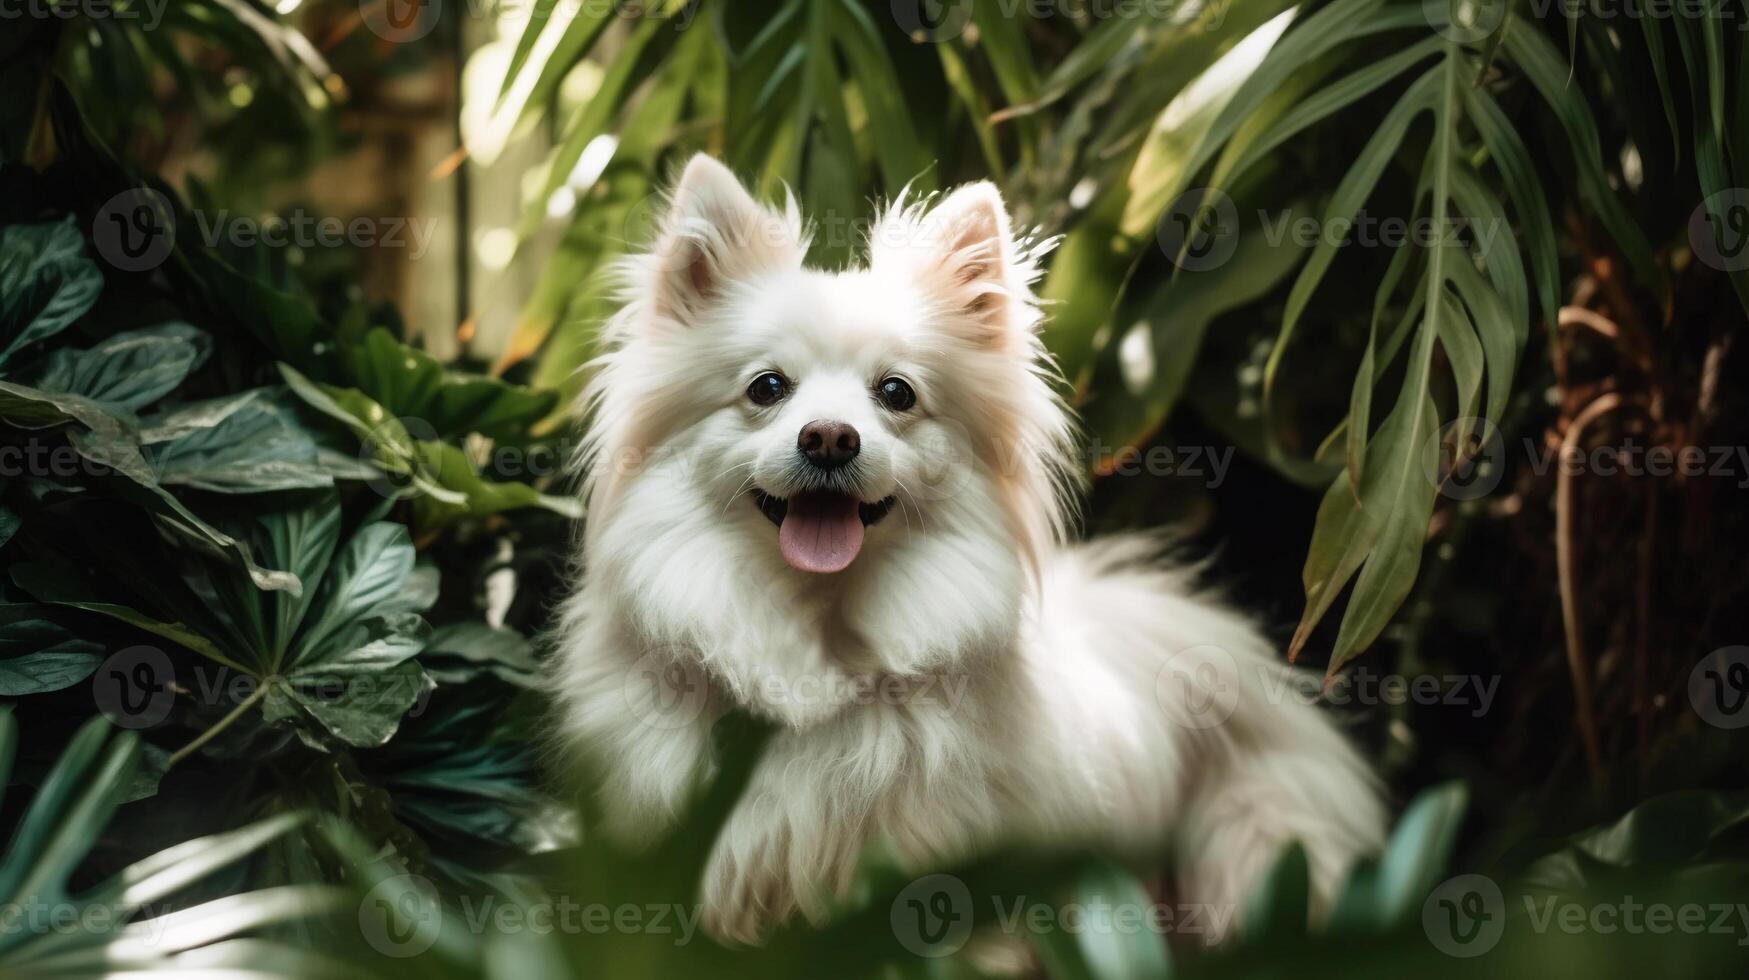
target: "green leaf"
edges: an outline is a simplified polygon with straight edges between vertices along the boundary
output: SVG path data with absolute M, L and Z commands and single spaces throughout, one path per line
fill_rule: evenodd
M 1296 939 L 1305 936 L 1309 924 L 1311 883 L 1308 857 L 1303 845 L 1295 840 L 1284 849 L 1261 884 L 1249 898 L 1244 920 L 1244 937 L 1247 944 Z
M 363 747 L 381 746 L 394 736 L 407 712 L 430 686 L 421 667 L 411 660 L 423 644 L 423 622 L 416 617 L 402 617 L 395 621 L 377 621 L 369 625 L 382 630 L 382 635 L 332 662 L 304 664 L 273 684 L 263 703 L 263 716 L 268 722 L 297 721 L 307 713 L 332 735 L 348 745 Z
M 1603 152 L 1594 117 L 1580 91 L 1569 83 L 1570 67 L 1550 42 L 1537 30 L 1507 31 L 1504 45 L 1512 61 L 1522 70 L 1552 110 L 1573 148 L 1581 197 L 1614 240 L 1642 285 L 1659 290 L 1662 279 L 1655 265 L 1649 243 L 1616 194 L 1603 167 Z
M 1419 254 L 1416 249 L 1398 249 L 1376 291 L 1368 329 L 1368 337 L 1351 391 L 1349 413 L 1346 420 L 1345 465 L 1350 486 L 1360 486 L 1363 479 L 1366 444 L 1371 434 L 1371 405 L 1373 390 L 1382 372 L 1382 367 L 1391 363 L 1412 322 L 1419 316 L 1426 299 L 1424 290 L 1416 290 L 1397 328 L 1388 340 L 1381 354 L 1378 342 L 1379 324 L 1386 308 L 1390 304 L 1402 277 Z M 1420 217 L 1417 209 L 1412 217 Z
M 879 162 L 887 195 L 894 196 L 909 183 L 920 192 L 933 191 L 937 180 L 930 168 L 931 161 L 917 141 L 913 111 L 906 105 L 896 71 L 873 19 L 857 0 L 840 0 L 833 10 L 832 33 L 849 66 L 868 115 L 867 125 L 873 134 L 874 153 Z
M 1325 209 L 1321 227 L 1328 228 L 1347 226 L 1363 206 L 1401 143 L 1414 116 L 1433 108 L 1443 73 L 1437 70 L 1428 72 L 1409 85 L 1402 96 L 1379 124 L 1354 159 Z M 1321 235 L 1292 289 L 1283 314 L 1281 330 L 1265 366 L 1264 389 L 1268 396 L 1299 320 L 1334 259 L 1340 243 L 1333 235 Z
M 185 323 L 174 322 L 148 328 L 118 333 L 86 350 L 58 349 L 51 352 L 32 381 L 35 387 L 49 391 L 77 395 L 112 410 L 138 411 L 173 391 L 209 355 L 211 337 Z
M 1473 88 L 1465 91 L 1467 116 L 1482 137 L 1517 212 L 1536 281 L 1539 304 L 1549 330 L 1556 330 L 1561 287 L 1557 249 L 1551 219 L 1551 212 L 1527 149 L 1501 109 L 1485 91 Z
M 251 672 L 227 655 L 201 632 L 179 622 L 166 622 L 128 606 L 99 599 L 90 587 L 68 574 L 68 569 L 42 561 L 14 563 L 9 571 L 12 581 L 38 601 L 92 612 L 122 622 L 176 643 L 215 662 L 245 673 Z
M 189 840 L 154 854 L 131 865 L 81 896 L 83 901 L 93 905 L 139 908 L 175 894 L 195 882 L 254 853 L 267 844 L 307 824 L 307 816 L 300 814 L 282 814 L 233 831 Z
M 234 621 L 254 624 L 253 674 L 266 685 L 261 711 L 268 722 L 292 721 L 307 740 L 314 737 L 308 720 L 349 745 L 377 746 L 393 735 L 404 713 L 429 686 L 420 668 L 408 662 L 423 648 L 429 630 L 417 612 L 436 598 L 414 572 L 414 553 L 405 526 L 386 521 L 368 524 L 337 546 L 342 511 L 335 493 L 312 496 L 305 506 L 260 517 L 253 539 L 313 586 L 303 601 L 218 584 L 216 589 Z
M 1181 172 L 1184 181 L 1200 171 L 1269 97 L 1288 82 L 1289 77 L 1318 61 L 1338 45 L 1393 30 L 1427 24 L 1420 8 L 1381 11 L 1382 0 L 1336 0 L 1293 24 L 1270 49 L 1269 54 L 1233 94 L 1215 120 L 1209 126 Z M 1160 187 L 1156 195 L 1163 205 L 1185 189 L 1185 185 Z
M 254 389 L 239 394 L 192 404 L 142 421 L 141 442 L 149 447 L 147 455 L 160 483 L 224 493 L 248 493 L 333 486 L 333 467 L 324 460 L 313 437 L 271 389 Z M 356 468 L 343 475 L 363 475 Z
M 1326 929 L 1332 936 L 1391 932 L 1418 920 L 1429 894 L 1450 873 L 1449 864 L 1467 802 L 1467 792 L 1461 783 L 1452 782 L 1424 791 L 1409 804 L 1378 860 L 1366 859 L 1353 869 L 1335 903 Z
M 1741 831 L 1749 825 L 1749 793 L 1698 790 L 1681 790 L 1649 799 L 1612 822 L 1571 836 L 1562 847 L 1541 857 L 1524 874 L 1529 881 L 1543 887 L 1582 889 L 1589 883 L 1585 879 L 1601 865 L 1611 869 L 1665 869 L 1728 858 Z
M 1732 188 L 1730 167 L 1725 157 L 1725 137 L 1716 118 L 1697 98 L 1693 104 L 1695 161 L 1703 202 L 1709 209 L 1707 219 L 1716 227 L 1724 227 L 1727 216 L 1717 209 Z M 1676 34 L 1689 77 L 1691 89 L 1697 91 L 1703 87 L 1716 90 L 1719 54 L 1712 49 L 1717 38 L 1708 32 L 1717 29 L 1715 12 L 1708 16 L 1714 23 L 1703 30 L 1704 44 L 1691 36 L 1695 28 L 1688 19 L 1678 20 Z M 1744 310 L 1749 312 L 1749 273 L 1739 269 L 1729 272 L 1729 279 Z
M 1190 186 L 1191 177 L 1204 161 L 1198 153 L 1206 144 L 1208 130 L 1222 119 L 1250 79 L 1264 73 L 1275 63 L 1273 49 L 1288 25 L 1286 14 L 1276 14 L 1276 4 L 1259 4 L 1224 20 L 1219 29 L 1189 33 L 1174 50 L 1182 58 L 1172 65 L 1172 71 L 1183 73 L 1181 86 L 1161 96 L 1170 95 L 1142 138 L 1138 155 L 1129 173 L 1130 197 L 1120 225 L 1124 234 L 1135 237 L 1152 232 L 1166 208 Z
M 1031 934 L 1049 975 L 1062 980 L 1151 980 L 1171 975 L 1170 957 L 1162 937 L 1148 929 L 1129 930 L 1114 927 L 1067 930 L 1050 930 Z M 1154 903 L 1150 894 L 1134 875 L 1106 861 L 1094 862 L 1079 878 L 1068 901 L 1083 909 L 1148 908 Z
M 1414 65 L 1441 51 L 1443 42 L 1438 38 L 1428 39 L 1373 62 L 1327 85 L 1321 86 L 1309 96 L 1299 101 L 1265 132 L 1243 147 L 1244 153 L 1234 161 L 1217 167 L 1213 184 L 1225 186 L 1238 179 L 1260 160 L 1286 142 L 1319 122 L 1336 114 L 1376 91 Z M 1244 132 L 1242 128 L 1228 147 L 1238 145 Z
M 309 586 L 301 596 L 270 594 L 260 597 L 269 607 L 260 617 L 267 627 L 270 649 L 265 651 L 274 670 L 283 665 L 311 607 L 318 602 L 318 583 L 324 582 L 340 541 L 342 514 L 338 494 L 317 494 L 303 507 L 281 509 L 256 519 L 256 538 L 276 562 L 295 572 Z
M 579 5 L 558 0 L 538 0 L 531 11 L 528 23 L 514 50 L 498 95 L 500 111 L 518 111 L 521 107 L 511 97 L 513 90 L 521 94 L 520 103 L 543 106 L 562 78 L 592 46 L 602 30 L 619 9 L 613 5 Z M 556 24 L 551 20 L 555 10 L 560 17 Z
M 556 392 L 538 391 L 480 376 L 448 374 L 439 361 L 427 353 L 399 342 L 388 330 L 378 327 L 370 329 L 357 344 L 343 347 L 341 358 L 352 383 L 386 412 L 405 420 L 423 420 L 437 435 L 456 436 L 476 432 L 499 440 L 525 438 L 528 427 L 550 415 L 557 403 Z
M 1668 66 L 1668 59 L 1664 42 L 1663 26 L 1660 20 L 1646 15 L 1647 0 L 1636 0 L 1635 10 L 1642 27 L 1646 50 L 1669 129 L 1672 147 L 1679 156 L 1681 139 L 1680 130 Z
M 419 657 L 427 672 L 441 684 L 464 683 L 486 673 L 521 687 L 533 689 L 540 685 L 540 667 L 528 638 L 513 630 L 490 626 L 483 622 L 470 620 L 439 627 L 434 631 Z
M 66 899 L 69 876 L 95 842 L 116 806 L 135 763 L 138 747 L 138 735 L 124 731 L 109 739 L 114 730 L 107 719 L 98 715 L 79 729 L 31 801 L 0 863 L 0 896 L 10 902 L 23 901 L 51 903 Z M 10 932 L 0 936 L 0 954 L 6 954 L 31 937 L 28 932 Z
M 103 660 L 103 646 L 77 638 L 60 625 L 31 615 L 40 608 L 27 605 L 0 605 L 0 697 L 17 697 L 65 689 L 91 676 Z
M 360 632 L 368 621 L 415 611 L 416 594 L 407 588 L 414 564 L 414 551 L 406 526 L 390 522 L 380 522 L 368 525 L 357 532 L 335 556 L 312 604 L 314 617 L 299 635 L 296 655 L 286 666 L 295 667 L 310 663 L 331 663 L 363 646 Z
M 257 564 L 247 546 L 230 537 L 194 513 L 162 485 L 140 449 L 140 437 L 132 420 L 121 418 L 89 399 L 0 382 L 0 418 L 24 428 L 43 428 L 76 421 L 86 430 L 68 432 L 68 441 L 80 455 L 120 479 L 110 484 L 118 494 L 151 512 L 162 528 L 183 542 L 202 551 L 221 556 L 245 569 L 259 589 L 297 591 L 302 588 L 295 576 Z
M 1228 261 L 1213 270 L 1180 272 L 1144 299 L 1119 311 L 1121 328 L 1106 348 L 1089 387 L 1091 395 L 1081 410 L 1085 426 L 1104 447 L 1140 446 L 1166 419 L 1186 388 L 1208 325 L 1224 313 L 1251 304 L 1275 288 L 1300 261 L 1305 250 L 1292 239 L 1273 244 L 1257 229 L 1241 229 L 1235 252 Z
M 1357 492 L 1352 489 L 1345 469 L 1327 491 L 1320 506 L 1302 576 L 1308 604 L 1290 645 L 1290 657 L 1296 655 L 1344 586 L 1364 564 L 1371 573 L 1356 588 L 1328 668 L 1331 673 L 1368 644 L 1413 584 L 1435 493 L 1423 464 L 1437 431 L 1437 413 L 1429 391 L 1432 341 L 1437 333 L 1437 324 L 1424 323 L 1417 336 L 1398 402 L 1367 447 L 1366 467 Z
M 421 468 L 437 486 L 448 492 L 447 496 L 425 495 L 415 500 L 416 523 L 423 530 L 440 528 L 467 514 L 488 515 L 521 508 L 538 507 L 576 520 L 582 517 L 581 502 L 575 498 L 543 494 L 525 483 L 488 481 L 479 475 L 463 450 L 445 443 L 419 442 L 416 449 Z
M 312 370 L 324 361 L 324 352 L 333 330 L 306 301 L 273 288 L 209 255 L 196 252 L 192 260 L 205 291 L 204 300 L 251 334 L 278 359 Z
M 96 264 L 85 255 L 83 238 L 70 215 L 64 221 L 48 224 L 0 226 L 0 364 L 24 348 L 56 334 L 87 312 L 94 304 L 104 282 Z
M 1417 917 L 1429 892 L 1445 877 L 1469 796 L 1463 784 L 1454 782 L 1424 791 L 1406 809 L 1379 860 L 1376 879 L 1376 908 L 1379 926 L 1387 928 L 1396 927 Z
M 370 454 L 370 463 L 388 475 L 404 479 L 419 491 L 443 493 L 420 474 L 415 441 L 400 420 L 392 416 L 380 405 L 358 390 L 325 385 L 312 381 L 289 365 L 282 363 L 278 366 L 291 392 L 320 414 L 338 422 L 359 439 L 361 452 Z
M 564 139 L 555 152 L 547 178 L 539 194 L 532 200 L 528 218 L 523 223 L 524 232 L 531 231 L 544 215 L 547 201 L 557 189 L 565 184 L 587 144 L 606 131 L 635 89 L 640 78 L 638 71 L 646 51 L 653 46 L 657 52 L 674 43 L 677 34 L 686 38 L 703 37 L 704 32 L 676 32 L 660 17 L 646 17 L 640 20 L 615 54 L 599 86 L 591 98 L 563 128 Z
M 997 114 L 995 122 L 1034 114 L 1060 101 L 1077 87 L 1095 76 L 1127 48 L 1147 43 L 1148 35 L 1136 22 L 1139 9 L 1121 5 L 1114 10 L 1115 15 L 1101 20 L 1077 43 L 1038 86 L 1036 96 L 1023 103 L 1013 105 Z

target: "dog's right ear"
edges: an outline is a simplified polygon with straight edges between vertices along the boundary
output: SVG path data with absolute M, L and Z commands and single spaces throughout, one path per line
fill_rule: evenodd
M 655 309 L 659 315 L 686 324 L 694 324 L 703 310 L 733 282 L 773 269 L 799 266 L 806 248 L 798 214 L 792 204 L 782 215 L 757 203 L 726 166 L 701 153 L 689 160 L 673 192 L 672 202 L 651 257 L 656 261 Z

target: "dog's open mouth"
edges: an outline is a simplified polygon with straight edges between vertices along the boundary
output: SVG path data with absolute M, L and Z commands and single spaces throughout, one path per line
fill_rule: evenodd
M 849 566 L 859 552 L 864 538 L 864 529 L 877 523 L 889 513 L 897 499 L 891 496 L 876 502 L 863 502 L 852 496 L 828 491 L 808 491 L 789 499 L 778 498 L 755 488 L 750 496 L 764 516 L 779 528 L 780 551 L 787 562 L 798 570 L 821 573 L 838 572 Z

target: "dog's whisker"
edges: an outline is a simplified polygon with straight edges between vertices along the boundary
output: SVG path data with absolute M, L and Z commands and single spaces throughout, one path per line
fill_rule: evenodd
M 722 508 L 719 512 L 719 516 L 726 514 L 738 499 L 752 486 L 753 479 L 751 476 L 741 483 L 737 488 L 726 500 Z
M 902 515 L 906 518 L 907 530 L 911 529 L 909 513 L 905 508 L 907 501 L 918 514 L 919 530 L 927 530 L 923 510 L 917 503 L 911 490 L 900 480 L 895 475 L 894 480 L 900 491 L 895 497 L 898 502 Z

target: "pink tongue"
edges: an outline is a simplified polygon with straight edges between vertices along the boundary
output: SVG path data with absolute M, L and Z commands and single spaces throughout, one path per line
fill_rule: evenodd
M 782 555 L 791 566 L 802 571 L 820 573 L 838 572 L 849 566 L 857 555 L 863 542 L 864 531 L 855 497 L 832 493 L 805 493 L 791 499 L 779 531 L 779 542 Z

